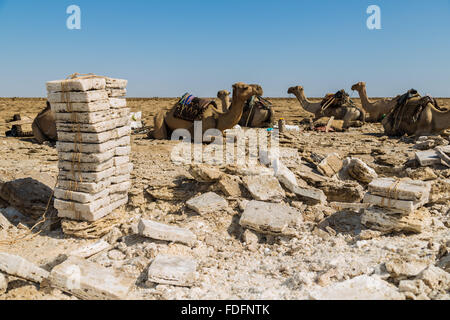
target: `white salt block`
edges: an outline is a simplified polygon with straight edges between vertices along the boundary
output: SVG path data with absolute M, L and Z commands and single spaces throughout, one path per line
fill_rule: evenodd
M 116 193 L 110 194 L 111 203 L 117 203 L 123 200 L 128 199 L 128 193 L 126 192 L 120 192 Z
M 58 132 L 58 141 L 65 142 L 69 142 L 76 141 L 79 143 L 103 143 L 114 139 L 118 139 L 124 136 L 131 134 L 131 130 L 129 126 L 124 126 L 108 131 L 97 133 L 87 133 L 81 132 L 77 133 L 71 132 Z
M 197 262 L 191 258 L 165 255 L 158 255 L 153 261 L 148 270 L 148 282 L 180 286 L 191 286 L 195 280 L 195 274 L 197 266 Z
M 94 243 L 80 248 L 73 251 L 68 254 L 71 256 L 73 256 L 86 259 L 101 252 L 109 249 L 112 248 L 111 244 L 110 244 L 106 241 L 102 239 Z
M 130 174 L 127 174 L 123 175 L 118 175 L 113 176 L 110 178 L 111 184 L 117 184 L 128 181 L 131 179 L 131 175 Z
M 0 252 L 0 271 L 10 275 L 35 282 L 40 283 L 48 277 L 49 273 L 45 270 L 28 261 L 22 257 L 4 252 Z
M 130 162 L 130 160 L 129 156 L 115 156 L 114 159 L 114 166 L 120 166 L 126 164 Z
M 61 112 L 96 112 L 101 111 L 110 110 L 110 103 L 108 99 L 102 100 L 83 103 L 70 103 L 70 110 L 67 109 L 68 107 L 67 103 L 51 103 L 51 109 L 54 113 Z
M 419 200 L 428 199 L 431 189 L 430 183 L 421 181 L 409 180 L 397 180 L 390 178 L 378 178 L 380 179 L 375 179 L 369 184 L 368 189 L 371 194 L 395 199 L 416 201 Z
M 99 153 L 106 152 L 113 149 L 121 143 L 121 145 L 129 145 L 124 139 L 123 141 L 119 140 L 111 140 L 103 143 L 97 144 L 84 144 L 69 142 L 63 142 L 57 141 L 56 148 L 58 152 L 70 152 L 93 153 Z
M 115 210 L 128 202 L 128 198 L 125 198 L 115 202 L 112 202 L 108 205 L 97 210 L 92 212 L 77 212 L 72 209 L 66 210 L 61 210 L 63 209 L 58 210 L 58 217 L 62 218 L 66 218 L 76 220 L 86 221 L 93 222 L 98 220 L 108 215 Z
M 114 165 L 114 158 L 110 158 L 112 159 L 105 161 L 101 163 L 87 163 L 67 161 L 59 161 L 58 164 L 58 168 L 64 170 L 69 171 L 73 170 L 77 172 L 81 171 L 84 172 L 99 172 L 112 168 Z
M 110 177 L 116 172 L 116 168 L 112 167 L 108 169 L 100 172 L 74 172 L 62 170 L 59 171 L 59 175 L 58 178 L 64 180 L 69 180 L 81 182 L 99 182 L 105 179 Z
M 136 279 L 130 277 L 126 274 L 116 270 L 108 269 L 100 265 L 78 257 L 72 256 L 62 263 L 53 268 L 50 274 L 49 280 L 52 287 L 56 288 L 68 293 L 72 294 L 81 299 L 90 300 L 123 300 L 127 299 L 132 288 L 135 283 Z
M 65 93 L 61 92 L 57 93 L 48 93 L 47 99 L 51 103 L 73 102 L 76 103 L 84 103 L 96 101 L 100 101 L 108 99 L 108 95 L 107 91 L 103 90 L 94 90 L 96 91 L 74 92 L 69 92 Z
M 109 150 L 103 153 L 86 153 L 64 152 L 58 152 L 58 157 L 60 161 L 74 161 L 84 163 L 102 163 L 109 160 L 113 158 L 115 154 L 114 149 Z
M 74 181 L 66 180 L 58 180 L 58 182 L 57 186 L 62 189 L 69 190 L 73 190 L 79 192 L 93 193 L 94 194 L 102 191 L 106 189 L 108 189 L 111 184 L 113 177 L 110 178 L 112 179 L 108 179 L 108 178 L 98 182 L 79 182 L 75 183 Z
M 131 153 L 131 148 L 130 146 L 127 146 L 123 147 L 117 147 L 115 150 L 115 156 L 129 156 Z
M 96 124 L 102 122 L 109 121 L 113 119 L 125 117 L 129 116 L 129 108 L 124 108 L 122 109 L 112 109 L 95 112 L 59 112 L 55 113 L 55 117 L 57 124 L 62 122 L 67 123 L 75 123 Z
M 128 81 L 124 79 L 110 78 L 106 78 L 106 87 L 108 88 L 119 89 L 123 89 L 127 87 L 127 85 Z
M 82 214 L 91 214 L 97 212 L 100 208 L 107 207 L 110 203 L 110 199 L 108 195 L 107 197 L 101 198 L 93 201 L 89 203 L 80 203 L 72 201 L 68 201 L 59 199 L 54 199 L 54 205 L 55 209 L 60 210 L 76 211 Z
M 152 221 L 151 220 L 141 219 L 138 225 L 138 233 L 142 236 L 158 240 L 183 243 L 191 246 L 195 244 L 197 238 L 194 233 L 189 230 Z
M 363 202 L 366 203 L 377 206 L 389 209 L 394 212 L 402 212 L 406 214 L 411 214 L 417 209 L 421 207 L 426 204 L 427 200 L 416 201 L 402 200 L 387 198 L 374 195 L 370 194 L 371 193 L 366 193 Z
M 115 109 L 127 108 L 126 107 L 127 105 L 126 100 L 125 98 L 109 98 L 109 102 L 110 108 Z
M 80 123 L 82 124 L 72 123 L 65 123 L 57 122 L 56 125 L 58 132 L 82 132 L 95 133 L 99 133 L 115 129 L 115 128 L 125 126 L 130 126 L 131 124 L 130 120 L 126 117 L 121 117 L 123 118 L 119 118 L 101 122 L 94 124 L 86 124 Z
M 114 175 L 119 176 L 126 175 L 131 173 L 133 169 L 133 165 L 132 163 L 128 163 L 123 165 L 117 166 L 115 167 L 115 171 Z
M 78 202 L 84 204 L 98 200 L 107 197 L 109 194 L 109 189 L 106 189 L 98 193 L 94 194 L 90 194 L 88 193 L 71 191 L 58 188 L 55 188 L 54 193 L 55 198 L 61 200 Z
M 60 80 L 50 81 L 46 83 L 46 87 L 48 92 L 59 92 L 63 91 L 63 85 L 64 87 L 64 91 L 77 91 L 100 90 L 105 90 L 107 82 L 104 78 L 97 77 L 95 78 L 88 78 L 76 79 Z
M 126 89 L 113 89 L 107 88 L 106 90 L 108 94 L 109 97 L 124 97 L 126 95 L 127 91 Z
M 113 194 L 117 193 L 121 193 L 126 192 L 130 189 L 131 185 L 131 183 L 130 181 L 126 181 L 116 184 L 111 184 L 111 186 L 109 188 L 109 193 Z

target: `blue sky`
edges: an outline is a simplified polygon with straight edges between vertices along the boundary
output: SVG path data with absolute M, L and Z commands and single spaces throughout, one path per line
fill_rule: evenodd
M 45 96 L 45 81 L 63 78 L 74 72 L 99 74 L 129 79 L 128 97 L 180 96 L 187 91 L 199 96 L 214 96 L 219 89 L 231 89 L 232 83 L 239 81 L 262 84 L 266 96 L 287 96 L 287 87 L 294 85 L 304 85 L 307 96 L 320 96 L 343 88 L 349 91 L 352 84 L 358 81 L 366 81 L 369 96 L 393 96 L 411 88 L 437 96 L 450 96 L 450 0 L 423 1 L 419 0 L 316 0 L 226 0 L 164 0 L 131 0 L 127 1 L 101 0 L 41 0 L 0 0 L 0 96 Z M 81 30 L 67 30 L 66 25 L 66 8 L 73 3 L 81 8 Z M 378 5 L 381 9 L 382 30 L 368 30 L 366 9 L 370 5 Z

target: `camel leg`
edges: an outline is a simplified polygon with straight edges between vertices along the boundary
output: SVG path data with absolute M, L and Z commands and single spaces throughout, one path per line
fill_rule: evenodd
M 167 112 L 161 111 L 157 113 L 157 114 L 154 118 L 154 129 L 150 134 L 149 132 L 149 137 L 151 137 L 158 140 L 163 140 L 168 139 L 168 133 L 167 126 L 164 120 Z

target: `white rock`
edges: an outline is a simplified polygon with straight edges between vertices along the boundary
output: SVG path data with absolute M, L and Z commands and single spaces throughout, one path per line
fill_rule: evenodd
M 70 109 L 69 111 L 67 103 L 57 103 L 55 102 L 51 103 L 51 109 L 54 113 L 63 112 L 95 112 L 109 110 L 110 108 L 110 103 L 108 99 L 103 100 L 84 103 L 72 103 L 69 105 Z
M 294 192 L 299 200 L 309 205 L 324 204 L 327 202 L 327 198 L 322 190 L 318 189 L 308 188 L 296 187 L 295 189 L 294 187 Z
M 189 230 L 181 228 L 175 226 L 171 226 L 144 219 L 141 219 L 138 225 L 138 231 L 140 235 L 154 239 L 166 241 L 177 242 L 183 243 L 191 246 L 195 244 L 196 240 L 196 235 Z
M 148 270 L 148 284 L 156 283 L 180 286 L 191 286 L 195 280 L 195 274 L 197 266 L 197 262 L 191 258 L 165 255 L 158 255 L 151 264 Z
M 285 196 L 285 192 L 280 185 L 278 181 L 274 176 L 270 175 L 260 175 L 256 176 L 246 176 L 242 179 L 245 186 L 251 194 L 255 200 L 266 201 L 281 202 Z
M 378 278 L 363 275 L 343 282 L 331 285 L 327 287 L 316 290 L 310 293 L 310 297 L 315 300 L 404 300 L 404 295 L 398 292 L 395 287 L 389 284 L 389 283 Z
M 378 174 L 371 168 L 365 163 L 361 160 L 357 158 L 346 158 L 344 161 L 343 171 L 344 169 L 350 177 L 362 183 L 371 183 L 374 179 L 378 178 Z
M 421 166 L 429 166 L 442 163 L 439 154 L 436 150 L 428 150 L 426 151 L 416 152 L 415 156 L 417 161 L 418 161 Z
M 422 280 L 427 286 L 434 290 L 438 290 L 447 291 L 450 289 L 450 274 L 442 269 L 434 266 L 430 266 L 419 274 L 417 278 Z
M 113 89 L 107 88 L 106 90 L 108 94 L 109 97 L 124 97 L 126 95 L 127 91 L 126 89 Z
M 295 218 L 295 210 L 283 204 L 272 203 L 257 201 L 250 201 L 246 206 L 239 223 L 242 227 L 251 229 L 252 230 L 263 233 L 276 234 L 282 234 Z
M 201 215 L 207 214 L 215 212 L 222 210 L 226 210 L 228 207 L 227 201 L 215 193 L 209 192 L 200 196 L 193 198 L 186 202 L 186 205 L 191 209 L 195 211 Z
M 19 256 L 6 253 L 0 252 L 0 271 L 1 271 L 7 274 L 21 278 L 35 282 L 40 283 L 48 277 L 49 273 L 45 270 L 41 268 Z
M 343 162 L 342 160 L 337 153 L 333 153 L 329 155 L 317 165 L 317 170 L 325 176 L 331 177 L 338 173 L 342 168 L 343 166 Z
M 69 253 L 70 256 L 75 256 L 77 257 L 86 259 L 96 254 L 109 249 L 112 247 L 109 243 L 104 240 L 100 240 L 94 243 L 80 248 Z
M 121 193 L 127 193 L 131 186 L 131 181 L 127 181 L 123 182 L 115 184 L 111 184 L 111 185 L 109 188 L 109 192 L 110 194 Z
M 63 291 L 74 295 L 81 299 L 92 300 L 123 300 L 130 298 L 129 293 L 136 280 L 126 275 L 110 269 L 107 269 L 95 263 L 73 256 L 68 258 L 65 262 L 53 268 L 49 278 L 51 286 L 59 289 Z
M 294 173 L 281 162 L 277 161 L 273 166 L 275 173 L 276 178 L 278 179 L 280 183 L 286 187 L 289 191 L 294 192 L 295 188 L 299 186 L 298 185 L 296 177 Z

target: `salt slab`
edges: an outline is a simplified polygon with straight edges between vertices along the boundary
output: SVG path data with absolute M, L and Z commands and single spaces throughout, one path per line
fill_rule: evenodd
M 197 262 L 191 258 L 165 255 L 158 255 L 151 264 L 148 270 L 148 280 L 149 284 L 156 283 L 180 286 L 191 286 L 195 280 L 195 274 L 197 266 Z
M 94 90 L 96 91 L 74 92 L 70 92 L 48 93 L 47 98 L 50 103 L 60 103 L 64 102 L 65 103 L 69 102 L 82 103 L 105 100 L 108 99 L 108 95 L 107 91 L 103 90 Z
M 98 77 L 96 78 L 84 78 L 76 79 L 60 80 L 50 81 L 46 83 L 46 87 L 48 92 L 59 92 L 63 91 L 63 84 L 65 91 L 78 91 L 101 90 L 105 90 L 107 82 L 104 78 Z

